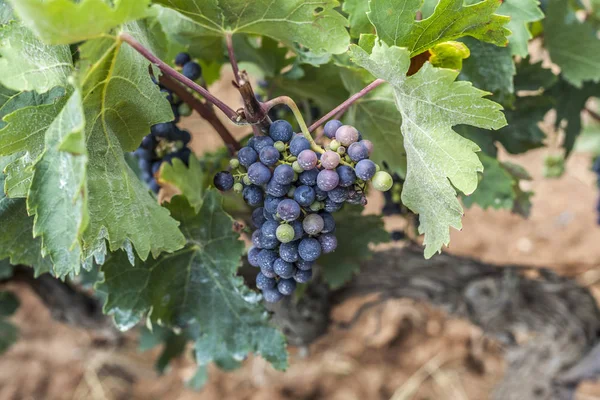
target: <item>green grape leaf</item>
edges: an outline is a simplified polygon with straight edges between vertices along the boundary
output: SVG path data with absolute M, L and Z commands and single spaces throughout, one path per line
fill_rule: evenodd
M 202 204 L 205 192 L 206 185 L 205 184 L 206 174 L 199 161 L 193 154 L 189 159 L 189 166 L 185 165 L 182 160 L 176 159 L 172 159 L 172 164 L 166 163 L 162 164 L 159 175 L 159 182 L 169 184 L 177 188 L 195 210 L 198 211 Z
M 351 37 L 356 38 L 360 37 L 361 34 L 370 34 L 374 33 L 374 28 L 369 19 L 367 13 L 369 10 L 369 1 L 363 0 L 345 0 L 342 5 L 342 10 L 348 14 L 348 20 L 350 27 L 350 33 Z
M 514 106 L 514 110 L 506 110 L 505 115 L 509 124 L 494 134 L 494 138 L 500 142 L 509 153 L 516 154 L 523 153 L 530 150 L 544 146 L 545 133 L 540 129 L 539 124 L 543 119 L 546 114 L 553 106 L 552 100 L 547 96 L 526 96 L 524 97 L 517 97 Z
M 456 189 L 466 194 L 472 193 L 476 188 L 482 166 L 476 154 L 480 149 L 476 144 L 462 137 L 452 130 L 453 125 L 465 124 L 487 129 L 498 129 L 507 124 L 498 104 L 483 98 L 487 93 L 476 89 L 466 82 L 454 82 L 459 72 L 446 69 L 437 69 L 427 63 L 414 75 L 406 77 L 410 62 L 410 53 L 405 49 L 376 42 L 371 54 L 353 44 L 350 50 L 353 61 L 377 77 L 386 80 L 393 88 L 396 105 L 402 116 L 401 131 L 407 156 L 407 172 L 402 194 L 402 202 L 420 217 L 419 233 L 425 234 L 425 255 L 428 259 L 450 242 L 449 227 L 460 228 L 463 211 L 456 197 Z M 390 140 L 401 133 L 397 131 L 388 133 Z
M 187 332 L 193 332 L 198 363 L 204 365 L 212 361 L 219 363 L 241 357 L 250 352 L 258 353 L 279 369 L 283 369 L 288 365 L 283 334 L 268 325 L 265 312 L 259 302 L 262 296 L 249 290 L 236 274 L 244 249 L 244 244 L 233 229 L 234 221 L 222 210 L 222 198 L 216 191 L 208 189 L 198 215 L 182 197 L 175 197 L 170 205 L 173 216 L 182 222 L 181 228 L 188 242 L 185 248 L 172 254 L 162 255 L 156 260 L 138 261 L 132 266 L 124 252 L 113 253 L 103 266 L 105 281 L 100 288 L 108 294 L 105 311 L 114 315 L 117 324 L 123 328 L 131 327 L 151 310 L 149 318 L 154 322 L 173 327 L 187 327 Z
M 260 44 L 256 43 L 256 39 L 245 35 L 237 35 L 233 37 L 234 49 L 238 62 L 247 62 L 252 63 L 259 67 L 265 77 L 273 77 L 279 75 L 282 69 L 289 65 L 293 62 L 293 58 L 287 58 L 288 50 L 287 48 L 279 46 L 278 42 L 267 37 L 262 38 Z
M 87 146 L 89 161 L 87 171 L 87 184 L 89 196 L 89 225 L 84 234 L 84 248 L 87 254 L 103 252 L 102 248 L 106 239 L 112 252 L 123 247 L 130 242 L 142 260 L 146 259 L 151 251 L 154 258 L 162 251 L 170 252 L 181 248 L 185 241 L 176 221 L 171 218 L 167 210 L 159 206 L 144 184 L 138 179 L 128 165 L 123 155 L 123 151 L 133 151 L 154 124 L 173 120 L 172 112 L 168 102 L 148 75 L 148 62 L 130 47 L 110 38 L 99 38 L 85 43 L 80 49 L 82 59 L 87 60 L 89 67 L 83 68 L 81 77 L 83 104 L 85 112 Z M 153 32 L 147 25 L 138 22 L 126 24 L 123 28 L 148 48 L 153 49 L 156 45 Z
M 45 148 L 41 156 L 36 162 L 27 200 L 28 214 L 34 216 L 33 236 L 42 238 L 42 254 L 49 257 L 54 266 L 55 275 L 61 278 L 70 273 L 78 274 L 82 258 L 81 239 L 88 222 L 86 176 L 87 156 L 84 133 L 84 114 L 80 92 L 76 89 L 61 111 L 47 130 L 45 136 Z
M 322 110 L 331 110 L 337 106 L 349 97 L 349 93 L 341 89 L 343 86 L 339 74 L 339 68 L 331 63 L 318 68 L 310 66 L 303 66 L 304 76 L 299 79 L 288 79 L 283 75 L 278 76 L 270 81 L 272 93 L 273 97 L 284 95 L 290 96 L 299 104 L 304 100 L 312 99 Z
M 566 151 L 567 157 L 573 149 L 576 140 L 582 130 L 582 122 L 581 113 L 585 108 L 587 102 L 590 97 L 600 97 L 600 84 L 588 82 L 580 88 L 573 86 L 566 80 L 561 78 L 556 84 L 547 91 L 547 94 L 553 97 L 556 103 L 556 128 L 562 126 L 564 121 L 566 123 L 565 132 L 565 137 L 563 145 Z
M 103 0 L 84 0 L 77 2 L 70 0 L 8 0 L 15 12 L 27 27 L 37 34 L 45 42 L 51 44 L 70 44 L 97 37 L 126 22 L 141 18 L 146 15 L 150 0 L 115 0 L 109 3 Z
M 393 46 L 406 47 L 409 51 L 411 57 L 424 52 L 438 43 L 454 40 L 466 36 L 471 36 L 482 41 L 504 46 L 508 43 L 506 36 L 511 32 L 503 27 L 511 18 L 494 14 L 502 2 L 498 0 L 485 0 L 473 5 L 463 6 L 463 0 L 440 0 L 432 15 L 420 21 L 415 21 L 416 13 L 422 5 L 422 0 L 369 0 L 370 10 L 368 17 L 376 29 L 378 37 L 388 45 Z
M 336 252 L 324 255 L 317 262 L 322 268 L 323 278 L 333 288 L 338 288 L 351 279 L 355 273 L 359 271 L 361 262 L 371 258 L 372 252 L 369 247 L 376 244 L 388 242 L 391 236 L 385 229 L 381 216 L 371 215 L 361 215 L 362 207 L 355 206 L 351 207 L 347 206 L 336 217 L 336 234 L 338 241 Z
M 34 91 L 23 91 L 15 92 L 0 86 L 0 90 L 4 90 L 7 97 L 2 97 L 0 108 L 0 129 L 2 129 L 8 124 L 3 120 L 7 115 L 26 107 L 33 107 L 47 104 L 51 104 L 58 100 L 66 94 L 65 88 L 60 87 L 56 87 L 47 92 L 40 94 Z
M 337 54 L 345 52 L 350 41 L 346 28 L 347 20 L 334 9 L 339 3 L 334 0 L 320 0 L 309 2 L 302 0 L 256 0 L 251 5 L 245 0 L 223 0 L 219 1 L 187 0 L 156 0 L 155 2 L 181 13 L 189 22 L 185 27 L 187 36 L 222 37 L 227 34 L 244 33 L 263 35 L 292 47 L 297 43 L 308 48 L 315 54 L 333 53 Z M 195 24 L 195 29 L 191 29 L 189 23 Z
M 570 7 L 569 2 L 561 0 L 548 0 L 548 7 L 544 24 L 544 42 L 551 58 L 561 69 L 562 75 L 568 82 L 577 87 L 582 87 L 583 81 L 590 80 L 596 81 L 600 80 L 600 40 L 597 36 L 597 31 L 591 22 L 580 22 Z
M 512 103 L 511 98 L 514 93 L 514 89 L 513 78 L 516 73 L 515 65 L 510 50 L 504 47 L 500 47 L 470 38 L 464 38 L 463 41 L 469 48 L 471 53 L 470 57 L 463 62 L 463 67 L 459 77 L 460 80 L 469 81 L 476 87 L 494 93 L 495 99 L 503 104 Z
M 532 37 L 528 27 L 528 23 L 538 21 L 544 18 L 544 14 L 540 8 L 538 0 L 503 0 L 501 5 L 498 10 L 498 14 L 508 16 L 511 18 L 506 26 L 512 33 L 509 37 L 509 48 L 512 55 L 518 55 L 525 58 L 528 54 L 528 42 Z
M 354 126 L 360 131 L 364 138 L 372 141 L 377 151 L 373 152 L 371 159 L 378 164 L 387 163 L 390 169 L 403 177 L 406 175 L 406 154 L 402 135 L 391 138 L 390 133 L 396 131 L 402 118 L 394 102 L 393 89 L 390 85 L 384 85 L 357 100 L 348 110 L 344 116 L 344 122 Z M 356 93 L 366 86 L 364 81 L 358 72 L 347 69 L 341 69 L 340 74 L 345 87 L 351 93 Z
M 475 203 L 483 209 L 491 208 L 496 209 L 513 209 L 515 200 L 517 195 L 514 188 L 518 181 L 508 170 L 504 168 L 501 162 L 495 158 L 490 156 L 485 153 L 479 153 L 479 157 L 484 167 L 484 171 L 481 177 L 477 190 L 469 196 L 463 196 L 463 204 L 470 209 Z
M 51 46 L 44 44 L 28 29 L 15 22 L 13 22 L 0 28 L 0 38 L 1 42 L 0 49 L 0 83 L 8 88 L 19 91 L 36 91 L 42 93 L 47 91 L 56 86 L 64 86 L 73 70 L 72 58 L 69 46 Z
M 542 61 L 531 64 L 529 57 L 521 60 L 516 67 L 516 74 L 514 78 L 515 91 L 523 90 L 536 91 L 549 88 L 557 82 L 558 78 L 550 69 L 543 68 Z
M 51 264 L 48 259 L 44 259 L 41 254 L 41 238 L 34 239 L 32 234 L 33 226 L 33 219 L 27 215 L 26 208 L 26 204 L 24 199 L 9 199 L 0 189 L 0 221 L 2 221 L 2 229 L 0 229 L 0 260 L 5 259 L 9 259 L 10 263 L 14 265 L 24 264 L 33 267 L 36 276 L 51 270 Z M 6 166 L 13 161 L 15 157 L 0 157 L 0 186 L 4 185 L 5 176 L 2 172 Z

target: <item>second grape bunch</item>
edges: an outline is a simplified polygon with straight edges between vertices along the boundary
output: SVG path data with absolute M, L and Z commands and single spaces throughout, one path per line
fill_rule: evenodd
M 335 222 L 332 213 L 340 210 L 345 203 L 365 205 L 367 188 L 369 181 L 376 190 L 388 191 L 393 183 L 392 177 L 369 159 L 374 144 L 364 139 L 358 130 L 337 120 L 329 121 L 324 128 L 325 135 L 331 140 L 326 147 L 313 148 L 313 144 L 301 134 L 295 134 L 291 125 L 286 120 L 278 120 L 271 125 L 268 136 L 255 136 L 238 152 L 238 156 L 230 161 L 231 172 L 219 172 L 214 179 L 215 186 L 222 191 L 234 190 L 242 195 L 247 204 L 255 208 L 252 214 L 252 223 L 256 229 L 252 235 L 252 246 L 247 253 L 250 265 L 261 268 L 256 278 L 256 284 L 267 302 L 276 302 L 293 293 L 298 283 L 307 283 L 312 277 L 312 267 L 320 256 L 336 250 Z

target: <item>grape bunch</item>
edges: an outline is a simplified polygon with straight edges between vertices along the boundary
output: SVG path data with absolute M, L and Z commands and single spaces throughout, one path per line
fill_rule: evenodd
M 216 174 L 214 184 L 221 191 L 233 190 L 241 194 L 248 205 L 254 208 L 252 215 L 252 223 L 256 229 L 252 234 L 252 246 L 248 253 L 248 261 L 253 266 L 261 269 L 256 278 L 256 285 L 262 292 L 266 302 L 276 302 L 293 293 L 298 283 L 306 283 L 311 279 L 313 265 L 320 255 L 335 251 L 338 243 L 335 234 L 336 222 L 331 214 L 341 209 L 344 203 L 366 205 L 367 182 L 371 182 L 374 188 L 383 191 L 389 190 L 393 182 L 392 177 L 368 158 L 374 148 L 371 142 L 362 138 L 358 130 L 337 120 L 329 121 L 324 128 L 326 136 L 331 140 L 324 149 L 300 134 L 295 134 L 291 125 L 286 120 L 277 120 L 270 127 L 269 136 L 253 136 L 230 162 L 231 172 L 223 171 Z
M 155 177 L 163 162 L 170 162 L 176 158 L 180 159 L 187 165 L 191 152 L 187 146 L 191 139 L 189 131 L 179 129 L 177 125 L 181 117 L 191 116 L 192 110 L 188 104 L 181 101 L 176 94 L 156 82 L 170 103 L 175 117 L 171 122 L 157 124 L 151 127 L 151 133 L 144 137 L 140 145 L 134 153 L 138 159 L 138 164 L 142 172 L 142 178 L 149 186 L 153 192 L 158 193 L 160 187 Z M 179 53 L 175 60 L 176 67 L 181 68 L 183 75 L 192 80 L 198 80 L 201 76 L 201 66 L 192 60 L 188 53 Z

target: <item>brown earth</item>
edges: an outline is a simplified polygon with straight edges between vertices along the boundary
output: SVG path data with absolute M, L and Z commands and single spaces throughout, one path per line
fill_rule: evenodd
M 312 399 L 316 400 L 393 399 L 485 400 L 503 372 L 502 352 L 498 346 L 482 337 L 479 330 L 466 322 L 448 318 L 440 312 L 412 301 L 392 301 L 367 313 L 349 331 L 332 326 L 328 334 L 307 349 L 291 349 L 291 366 L 286 373 L 276 372 L 258 357 L 250 357 L 240 370 L 228 374 L 211 367 L 209 382 L 201 392 L 189 391 L 182 383 L 194 373 L 193 362 L 189 356 L 175 362 L 168 374 L 158 377 L 152 367 L 158 351 L 139 353 L 136 348 L 135 333 L 128 334 L 119 346 L 107 342 L 104 333 L 90 332 L 55 322 L 36 296 L 26 287 L 12 283 L 9 287 L 17 292 L 23 304 L 13 319 L 21 329 L 21 340 L 0 358 L 0 400 L 109 399 L 192 399 L 205 400 L 220 399 L 255 400 Z M 544 179 L 541 168 L 548 149 L 531 152 L 520 157 L 504 157 L 525 166 L 534 179 L 526 187 L 535 191 L 531 217 L 527 220 L 504 211 L 482 210 L 476 207 L 466 212 L 463 230 L 452 232 L 451 252 L 501 264 L 515 263 L 551 267 L 563 274 L 577 277 L 580 283 L 591 287 L 595 295 L 600 298 L 600 228 L 596 224 L 595 204 L 598 195 L 594 175 L 589 171 L 590 155 L 576 153 L 568 162 L 566 175 L 556 180 Z M 192 145 L 197 153 L 219 147 L 221 141 L 212 130 L 194 119 L 188 122 L 195 135 Z M 348 321 L 364 299 L 355 299 L 333 310 L 335 321 Z M 211 91 L 225 94 L 228 104 L 235 104 L 236 97 L 229 85 L 230 79 L 222 79 Z M 600 386 L 589 384 L 580 389 L 578 396 L 580 400 L 600 399 Z M 401 222 L 393 218 L 386 221 L 389 226 L 400 226 Z M 369 209 L 375 212 L 377 201 L 373 200 Z M 245 129 L 236 129 L 237 137 L 245 133 Z

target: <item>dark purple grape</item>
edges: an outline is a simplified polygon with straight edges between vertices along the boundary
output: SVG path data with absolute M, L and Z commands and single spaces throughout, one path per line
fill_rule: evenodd
M 282 199 L 278 197 L 270 196 L 272 195 L 267 195 L 264 202 L 264 207 L 266 211 L 274 215 L 277 211 L 277 207 L 279 203 L 280 203 Z
M 353 168 L 345 165 L 340 165 L 336 170 L 339 176 L 339 186 L 346 187 L 352 186 L 356 181 L 356 175 Z
M 262 248 L 265 249 L 272 250 L 276 249 L 279 245 L 280 244 L 276 237 L 274 238 L 266 238 L 261 232 L 261 240 Z
M 261 249 L 263 248 L 262 239 L 262 234 L 260 230 L 257 230 L 252 233 L 251 240 L 254 247 Z
M 285 279 L 290 278 L 294 275 L 296 269 L 293 263 L 287 262 L 280 258 L 278 258 L 274 263 L 273 268 L 275 273 L 280 277 Z
M 141 143 L 140 146 L 141 147 L 147 150 L 153 151 L 157 143 L 155 138 L 151 135 L 148 135 L 143 138 Z
M 175 65 L 182 67 L 186 64 L 191 61 L 191 57 L 188 53 L 182 52 L 178 54 L 177 54 L 175 58 Z
M 193 81 L 195 81 L 200 78 L 202 74 L 202 70 L 200 65 L 195 62 L 191 61 L 182 66 L 184 67 L 182 69 L 182 74 L 189 79 Z
M 297 187 L 294 193 L 294 199 L 300 206 L 304 207 L 308 207 L 314 202 L 316 197 L 315 190 L 309 186 L 303 185 L 298 187 Z
M 324 134 L 330 139 L 334 139 L 336 131 L 343 125 L 341 121 L 337 120 L 330 120 L 325 124 L 324 129 Z
M 175 130 L 176 126 L 174 123 L 170 122 L 166 123 L 160 123 L 153 126 L 152 126 L 151 130 L 152 134 L 156 137 L 162 138 L 166 138 L 172 134 Z
M 335 171 L 331 170 L 323 170 L 318 173 L 317 179 L 317 185 L 321 190 L 325 191 L 329 191 L 333 189 L 338 186 L 339 180 L 339 176 Z
M 248 177 L 251 182 L 256 185 L 263 185 L 268 183 L 271 179 L 272 174 L 270 169 L 261 162 L 256 162 L 248 168 Z
M 275 277 L 273 270 L 273 265 L 278 256 L 276 252 L 272 250 L 262 249 L 258 256 L 259 264 L 261 271 L 268 277 Z
M 283 220 L 288 222 L 293 221 L 299 218 L 301 214 L 301 209 L 299 205 L 295 200 L 289 199 L 283 199 L 279 204 L 277 208 L 277 213 L 279 217 Z
M 272 123 L 269 130 L 269 136 L 275 141 L 281 141 L 285 143 L 289 142 L 292 138 L 293 134 L 294 134 L 292 126 L 288 121 L 284 120 L 277 120 Z
M 302 223 L 298 220 L 294 221 L 291 224 L 294 229 L 295 234 L 294 236 L 294 240 L 296 241 L 300 239 L 304 236 L 304 233 Z
M 285 164 L 281 164 L 276 167 L 273 173 L 273 180 L 278 184 L 283 185 L 287 185 L 292 183 L 294 179 L 295 173 L 290 165 Z
M 267 239 L 275 238 L 276 236 L 276 231 L 279 226 L 279 223 L 275 221 L 266 221 L 261 228 L 261 232 L 264 238 L 269 238 Z
M 268 194 L 275 197 L 282 197 L 286 195 L 290 189 L 291 185 L 281 185 L 277 183 L 273 180 L 272 180 L 267 184 L 266 193 Z
M 294 262 L 298 261 L 299 257 L 298 250 L 298 244 L 297 240 L 292 242 L 284 243 L 280 244 L 279 253 L 280 258 L 287 262 Z
M 296 135 L 291 141 L 290 144 L 290 148 L 289 150 L 292 155 L 297 156 L 304 150 L 310 149 L 311 145 L 309 141 L 304 137 L 300 135 Z
M 264 207 L 260 207 L 253 210 L 251 218 L 253 225 L 259 230 L 266 221 L 266 219 L 264 216 Z
M 321 246 L 318 240 L 313 238 L 305 238 L 300 241 L 298 248 L 299 254 L 302 259 L 306 261 L 314 261 L 318 259 L 321 254 Z
M 335 235 L 331 233 L 327 233 L 329 234 L 324 234 L 319 237 L 319 241 L 321 245 L 322 250 L 324 254 L 332 253 L 336 249 L 338 244 L 337 239 Z
M 162 160 L 158 160 L 160 161 L 153 162 L 151 168 L 151 175 L 156 175 L 159 171 L 162 164 Z
M 256 277 L 256 284 L 257 288 L 263 290 L 268 289 L 272 289 L 276 286 L 277 282 L 274 278 L 271 278 L 266 276 L 261 272 L 259 272 Z
M 253 148 L 249 147 L 244 147 L 238 151 L 238 159 L 241 165 L 247 168 L 253 164 L 258 160 L 258 154 Z
M 312 271 L 311 269 L 307 270 L 302 270 L 298 269 L 295 274 L 293 278 L 297 283 L 308 283 L 312 278 Z
M 268 146 L 273 146 L 274 142 L 270 137 L 266 136 L 258 136 L 254 137 L 253 145 L 254 149 L 257 153 L 261 153 L 262 149 Z
M 266 302 L 271 303 L 275 303 L 280 301 L 284 296 L 276 289 L 267 289 L 262 292 L 264 298 Z
M 370 160 L 366 159 L 358 162 L 355 167 L 355 172 L 357 177 L 364 181 L 368 181 L 375 175 L 376 171 L 376 166 L 374 162 Z
M 344 203 L 339 203 L 335 202 L 329 198 L 328 198 L 326 199 L 325 200 L 325 205 L 324 209 L 326 212 L 333 213 L 338 211 L 342 208 L 343 204 Z
M 337 203 L 341 203 L 345 202 L 348 198 L 348 188 L 340 187 L 339 186 L 334 189 L 328 192 L 328 198 Z
M 369 155 L 367 147 L 361 142 L 355 142 L 350 145 L 347 150 L 347 153 L 351 160 L 357 162 L 368 158 Z
M 228 191 L 232 189 L 234 184 L 234 179 L 230 172 L 223 171 L 217 173 L 214 178 L 213 182 L 216 188 L 221 191 Z
M 296 267 L 300 270 L 305 271 L 311 270 L 314 264 L 314 262 L 310 261 L 306 261 L 302 259 L 300 259 L 295 263 Z
M 361 140 L 361 142 L 367 149 L 369 155 L 371 155 L 371 154 L 373 150 L 373 143 L 369 140 L 364 139 L 366 140 Z
M 293 294 L 296 288 L 296 281 L 293 279 L 282 279 L 278 282 L 277 287 L 278 291 L 283 295 L 287 296 Z
M 263 201 L 263 192 L 260 187 L 253 185 L 245 187 L 242 193 L 243 198 L 246 203 L 252 207 L 256 207 L 260 205 Z
M 310 170 L 316 167 L 318 161 L 317 156 L 315 152 L 309 149 L 300 152 L 297 159 L 298 163 L 304 171 Z
M 330 233 L 335 231 L 335 226 L 336 226 L 334 217 L 330 214 L 331 213 L 326 212 L 319 213 L 323 219 L 324 223 L 324 226 L 322 230 L 323 233 Z
M 317 186 L 315 188 L 314 186 L 316 198 L 317 201 L 322 201 L 326 199 L 328 197 L 327 192 L 321 189 Z
M 299 176 L 299 181 L 304 185 L 311 186 L 315 186 L 317 182 L 317 176 L 319 172 L 320 171 L 316 168 L 302 172 Z
M 256 247 L 251 247 L 248 252 L 248 261 L 251 266 L 255 267 L 259 267 L 260 265 L 259 260 L 259 256 L 261 249 L 260 249 Z
M 265 146 L 260 152 L 260 153 L 259 157 L 262 163 L 267 166 L 272 166 L 276 164 L 280 157 L 280 153 L 279 152 L 275 147 L 271 146 Z

